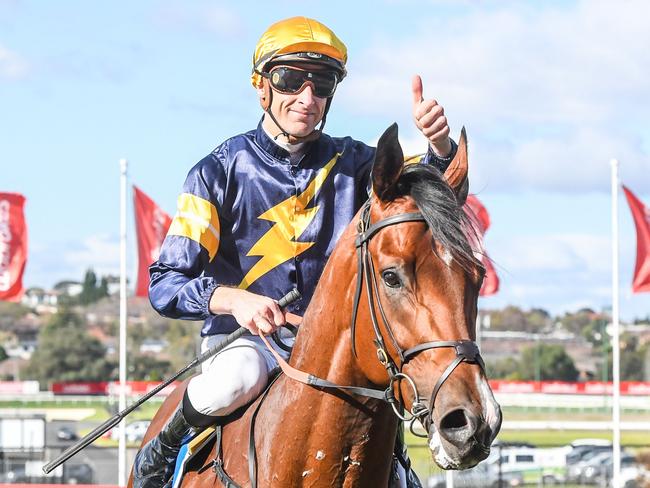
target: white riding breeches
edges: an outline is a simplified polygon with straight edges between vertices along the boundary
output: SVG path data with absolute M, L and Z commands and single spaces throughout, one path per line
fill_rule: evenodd
M 251 402 L 261 394 L 268 383 L 270 372 L 278 366 L 276 359 L 257 335 L 245 335 L 235 341 L 221 352 L 202 363 L 202 372 L 190 380 L 187 391 L 192 407 L 201 414 L 212 416 L 224 416 Z M 407 473 L 399 462 L 394 458 L 388 488 L 407 488 Z M 201 354 L 227 337 L 227 333 L 205 337 L 201 344 Z M 289 353 L 281 349 L 273 340 L 269 339 L 269 344 L 287 361 Z M 287 331 L 283 330 L 282 341 L 292 347 L 294 339 Z
M 244 335 L 216 355 L 202 363 L 202 372 L 190 380 L 187 389 L 189 400 L 196 411 L 205 415 L 216 416 L 224 416 L 249 403 L 262 393 L 268 383 L 270 372 L 279 364 L 258 335 Z M 201 354 L 227 337 L 227 334 L 219 334 L 205 337 L 201 344 Z M 286 361 L 290 354 L 283 350 L 269 338 L 269 342 Z M 294 338 L 288 338 L 283 334 L 283 342 L 292 347 Z

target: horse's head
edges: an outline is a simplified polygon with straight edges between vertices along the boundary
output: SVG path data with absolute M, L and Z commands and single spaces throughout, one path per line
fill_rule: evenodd
M 429 443 L 435 462 L 444 469 L 463 469 L 473 466 L 485 458 L 501 424 L 501 413 L 487 382 L 483 364 L 474 340 L 478 297 L 484 270 L 472 251 L 467 234 L 472 231 L 462 207 L 467 194 L 467 152 L 464 128 L 457 154 L 444 175 L 431 166 L 419 164 L 404 165 L 402 151 L 397 138 L 397 125 L 392 125 L 379 140 L 372 176 L 373 195 L 361 214 L 357 244 L 359 261 L 367 292 L 362 291 L 353 333 L 353 346 L 360 365 L 368 379 L 377 384 L 387 384 L 387 374 L 392 377 L 396 397 L 405 410 L 418 417 L 428 432 Z M 372 329 L 360 324 L 373 323 Z

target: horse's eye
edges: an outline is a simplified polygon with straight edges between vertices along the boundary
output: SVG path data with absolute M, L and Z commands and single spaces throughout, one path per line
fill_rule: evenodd
M 397 288 L 401 286 L 401 281 L 398 275 L 393 271 L 388 270 L 382 273 L 382 277 L 386 285 L 392 288 Z

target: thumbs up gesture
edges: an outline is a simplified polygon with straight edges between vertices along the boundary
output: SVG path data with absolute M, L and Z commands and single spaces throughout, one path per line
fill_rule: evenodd
M 418 128 L 428 140 L 431 147 L 436 154 L 441 157 L 446 157 L 450 154 L 452 147 L 449 137 L 450 129 L 448 125 L 447 119 L 444 114 L 444 108 L 434 99 L 424 100 L 422 80 L 419 75 L 415 75 L 412 80 L 413 106 L 413 110 L 414 122 Z

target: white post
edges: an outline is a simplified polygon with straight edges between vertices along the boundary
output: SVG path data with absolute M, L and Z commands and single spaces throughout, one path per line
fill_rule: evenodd
M 120 313 L 119 336 L 119 408 L 120 412 L 126 408 L 126 330 L 127 321 L 126 280 L 126 231 L 127 226 L 126 222 L 127 206 L 127 159 L 120 159 L 120 166 L 121 173 L 120 184 Z M 118 485 L 122 487 L 126 486 L 126 447 L 125 420 L 121 420 L 119 427 L 118 468 Z
M 447 470 L 446 472 L 445 470 L 446 482 L 446 488 L 454 488 L 453 473 L 453 471 L 451 470 Z
M 611 167 L 612 218 L 612 344 L 613 354 L 612 363 L 613 395 L 612 413 L 613 431 L 613 467 L 612 488 L 620 488 L 620 368 L 620 335 L 619 312 L 619 241 L 618 218 L 618 189 L 619 185 L 618 170 L 618 162 L 615 158 L 610 161 Z

